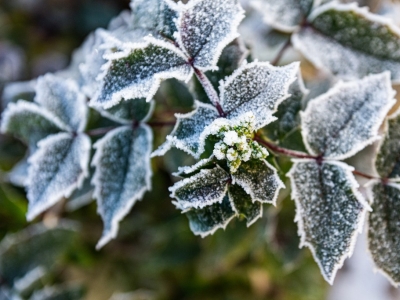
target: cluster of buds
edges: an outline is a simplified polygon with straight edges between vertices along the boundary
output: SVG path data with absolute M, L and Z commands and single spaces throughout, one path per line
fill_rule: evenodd
M 213 152 L 214 156 L 219 160 L 226 160 L 232 173 L 236 172 L 242 162 L 248 161 L 251 159 L 262 159 L 266 158 L 268 154 L 267 150 L 254 141 L 253 140 L 255 128 L 255 119 L 253 113 L 247 113 L 242 118 L 229 122 L 228 120 L 222 121 L 217 132 L 212 133 L 221 141 L 216 143 Z

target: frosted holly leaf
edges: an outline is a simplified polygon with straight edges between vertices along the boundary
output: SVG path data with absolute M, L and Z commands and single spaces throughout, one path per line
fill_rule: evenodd
M 285 32 L 292 32 L 296 30 L 303 20 L 308 14 L 311 10 L 313 6 L 313 0 L 285 0 L 281 1 L 267 0 L 256 0 L 251 2 L 251 5 L 257 10 L 263 14 L 263 21 L 274 29 Z
M 250 226 L 260 218 L 262 217 L 262 212 L 263 212 L 261 203 L 257 201 L 254 202 L 249 194 L 245 192 L 243 188 L 237 185 L 230 185 L 228 189 L 229 197 L 233 209 L 238 216 L 243 216 L 247 221 L 247 226 Z
M 216 66 L 219 58 L 225 46 L 239 36 L 237 28 L 244 16 L 244 12 L 237 0 L 193 0 L 186 4 L 178 3 L 179 7 L 179 16 L 177 22 L 178 32 L 175 36 L 179 45 L 191 59 L 193 66 L 203 71 L 212 70 L 217 70 Z
M 387 120 L 387 131 L 381 144 L 378 154 L 376 158 L 375 165 L 377 171 L 381 178 L 388 178 L 398 180 L 400 179 L 400 117 L 396 116 Z
M 116 105 L 106 110 L 100 110 L 100 113 L 106 117 L 120 123 L 132 123 L 132 121 L 142 122 L 147 120 L 151 115 L 154 109 L 154 101 L 147 102 L 145 98 L 138 99 L 129 99 L 127 100 L 123 99 L 123 101 Z
M 131 126 L 121 127 L 110 132 L 95 144 L 96 152 L 92 164 L 96 169 L 92 182 L 95 188 L 94 196 L 97 200 L 98 206 L 98 212 L 102 217 L 104 224 L 104 228 L 102 237 L 97 245 L 97 249 L 102 247 L 117 235 L 119 223 L 129 212 L 136 201 L 141 200 L 145 192 L 151 189 L 151 171 L 150 158 L 153 136 L 149 127 L 143 124 L 133 130 Z
M 213 106 L 196 101 L 195 103 L 196 107 L 195 110 L 187 114 L 175 114 L 177 122 L 171 134 L 167 136 L 167 141 L 151 154 L 154 156 L 162 156 L 173 146 L 188 153 L 198 158 L 203 150 L 200 146 L 200 137 L 206 127 L 219 117 L 217 110 Z
M 177 5 L 173 1 L 167 0 L 132 0 L 130 4 L 132 12 L 133 20 L 133 28 L 144 28 L 154 33 L 152 34 L 158 34 L 169 39 L 173 39 L 173 35 L 177 30 L 176 25 L 174 19 L 178 18 Z
M 149 39 L 146 43 L 128 44 L 123 51 L 106 55 L 105 58 L 109 61 L 103 66 L 104 72 L 99 79 L 102 82 L 100 90 L 91 101 L 92 105 L 102 107 L 106 109 L 111 107 L 119 103 L 123 99 L 146 98 L 149 102 L 156 92 L 162 80 L 170 78 L 175 78 L 181 80 L 189 80 L 192 74 L 192 68 L 188 65 L 185 55 L 171 44 L 159 40 Z
M 357 232 L 362 230 L 363 223 L 367 205 L 357 189 L 358 185 L 352 173 L 352 168 L 342 162 L 324 162 L 319 164 L 314 160 L 294 160 L 294 164 L 288 175 L 291 181 L 292 189 L 292 197 L 296 205 L 296 220 L 298 224 L 298 230 L 301 240 L 300 247 L 305 246 L 309 247 L 326 281 L 332 284 L 337 271 L 342 266 L 345 259 L 351 256 L 354 246 Z
M 361 80 L 345 83 L 341 82 L 326 93 L 309 102 L 307 109 L 301 113 L 303 139 L 308 150 L 311 154 L 333 159 L 344 159 L 353 155 L 378 139 L 378 130 L 389 110 L 395 104 L 394 95 L 395 94 L 391 87 L 390 76 L 388 72 L 376 75 L 371 75 Z
M 191 176 L 196 174 L 197 173 L 202 169 L 210 168 L 215 166 L 216 162 L 215 163 L 215 158 L 212 154 L 209 158 L 203 159 L 198 162 L 194 165 L 191 166 L 179 167 L 177 172 L 173 173 L 172 175 L 179 177 L 191 177 Z
M 25 100 L 31 102 L 33 101 L 35 93 L 36 80 L 29 80 L 31 81 L 12 82 L 5 85 L 3 91 L 1 98 L 2 100 L 2 106 L 5 107 L 10 103 L 12 102 L 16 102 L 19 100 Z
M 57 226 L 51 229 L 47 228 L 42 224 L 35 224 L 30 226 L 25 229 L 13 234 L 8 234 L 0 243 L 0 274 L 4 283 L 11 287 L 15 284 L 22 289 L 24 285 L 28 285 L 28 281 L 32 281 L 33 277 L 37 277 L 45 271 L 47 271 L 56 265 L 55 263 L 69 248 L 72 244 L 77 232 L 76 224 L 62 219 Z
M 256 118 L 256 129 L 262 128 L 269 123 L 277 119 L 272 116 L 276 111 L 279 104 L 290 96 L 288 92 L 290 86 L 295 79 L 299 69 L 299 64 L 295 63 L 282 67 L 275 67 L 266 62 L 253 62 L 255 63 L 246 64 L 237 70 L 220 85 L 221 105 L 228 119 L 235 118 L 247 112 L 252 112 Z
M 48 137 L 40 141 L 38 145 L 38 150 L 30 157 L 29 161 L 30 165 L 28 173 L 27 188 L 27 196 L 29 203 L 27 217 L 29 221 L 34 219 L 38 215 L 65 197 L 69 197 L 75 189 L 80 187 L 84 179 L 88 174 L 88 166 L 90 157 L 91 145 L 90 138 L 83 134 L 75 136 L 68 133 L 59 133 Z
M 300 73 L 299 73 L 295 82 L 290 86 L 289 91 L 290 97 L 283 101 L 278 107 L 278 111 L 274 115 L 278 119 L 266 127 L 265 128 L 270 138 L 270 139 L 282 141 L 291 134 L 295 130 L 300 126 L 300 120 L 299 113 L 302 108 L 304 99 L 308 95 L 309 91 L 305 87 Z
M 85 129 L 88 117 L 88 108 L 86 104 L 86 97 L 80 92 L 78 87 L 73 80 L 70 80 L 55 76 L 51 74 L 40 77 L 37 82 L 35 102 L 39 104 L 41 107 L 45 108 L 56 116 L 69 127 L 70 131 L 81 132 Z
M 356 3 L 343 4 L 333 1 L 314 10 L 308 21 L 310 25 L 303 28 L 292 37 L 293 46 L 298 50 L 311 62 L 318 68 L 326 68 L 336 75 L 346 79 L 352 79 L 359 78 L 372 73 L 380 73 L 389 69 L 393 81 L 400 82 L 400 30 L 388 19 L 369 13 L 366 8 L 359 8 Z
M 234 183 L 240 186 L 250 195 L 253 202 L 257 201 L 263 203 L 270 203 L 275 205 L 280 189 L 285 188 L 276 171 L 266 160 L 251 160 L 247 162 L 243 162 L 235 173 L 231 175 L 233 183 Z
M 21 100 L 16 103 L 10 103 L 7 107 L 2 116 L 1 129 L 2 132 L 12 134 L 26 142 L 33 149 L 35 149 L 38 142 L 47 136 L 67 129 L 67 126 L 62 121 L 46 110 L 33 103 Z
M 204 238 L 205 236 L 214 234 L 216 230 L 221 229 L 219 228 L 225 229 L 228 224 L 236 215 L 232 208 L 231 204 L 229 200 L 228 196 L 225 196 L 221 203 L 215 203 L 209 206 L 205 207 L 201 209 L 193 209 L 189 210 L 186 214 L 189 219 L 189 225 L 191 230 L 195 235 L 199 235 Z
M 28 158 L 30 155 L 29 150 L 27 150 L 27 155 L 19 162 L 15 165 L 11 171 L 7 174 L 7 178 L 9 182 L 16 186 L 23 187 L 27 184 L 26 183 L 28 173 L 28 169 L 29 165 L 28 162 Z
M 399 286 L 400 282 L 400 196 L 400 186 L 391 184 L 385 185 L 376 182 L 372 188 L 372 211 L 369 215 L 368 237 L 369 245 L 369 250 L 376 266 L 384 275 L 386 275 L 394 286 Z
M 203 169 L 195 175 L 189 178 L 184 179 L 178 182 L 173 186 L 169 188 L 172 198 L 177 198 L 176 206 L 180 209 L 184 210 L 192 208 L 202 208 L 217 203 L 221 203 L 227 191 L 227 185 L 230 179 L 229 174 L 217 165 L 214 169 Z

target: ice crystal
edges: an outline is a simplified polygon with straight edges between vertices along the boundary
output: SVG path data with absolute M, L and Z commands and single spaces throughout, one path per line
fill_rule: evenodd
M 364 79 L 347 83 L 340 83 L 326 93 L 309 102 L 308 106 L 305 112 L 301 113 L 303 138 L 309 152 L 313 154 L 335 159 L 342 159 L 350 157 L 365 147 L 378 139 L 378 130 L 388 112 L 395 102 L 394 98 L 394 92 L 391 87 L 389 72 L 384 74 L 370 75 Z
M 342 266 L 345 259 L 351 255 L 354 247 L 357 231 L 361 231 L 367 205 L 362 196 L 357 190 L 358 185 L 352 173 L 353 169 L 344 163 L 327 161 L 320 164 L 313 160 L 296 160 L 288 175 L 291 179 L 292 191 L 292 196 L 296 204 L 296 220 L 298 224 L 298 231 L 301 238 L 301 246 L 309 247 L 321 270 L 322 274 L 327 281 L 332 284 L 337 271 Z

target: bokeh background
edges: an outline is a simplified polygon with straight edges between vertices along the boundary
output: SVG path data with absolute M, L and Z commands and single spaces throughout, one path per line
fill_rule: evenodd
M 25 217 L 27 206 L 24 189 L 11 184 L 7 172 L 25 155 L 26 147 L 20 142 L 10 137 L 0 135 L 0 240 L 7 236 L 0 246 L 0 286 L 8 288 L 12 272 L 24 275 L 28 265 L 43 264 L 47 271 L 25 292 L 27 299 L 44 299 L 38 291 L 46 287 L 67 288 L 70 292 L 63 299 L 113 300 L 158 299 L 255 299 L 292 300 L 400 299 L 400 295 L 381 275 L 373 273 L 371 261 L 366 253 L 365 239 L 361 236 L 354 257 L 347 262 L 332 288 L 324 281 L 308 249 L 299 249 L 294 205 L 288 188 L 281 193 L 278 207 L 265 207 L 263 218 L 247 229 L 244 222 L 232 221 L 226 231 L 219 230 L 213 236 L 202 239 L 190 233 L 187 218 L 174 209 L 167 189 L 174 181 L 170 173 L 180 165 L 190 162 L 190 158 L 178 151 L 171 151 L 166 157 L 153 159 L 153 191 L 147 194 L 141 202 L 137 203 L 122 223 L 118 238 L 99 251 L 94 249 L 102 230 L 102 223 L 96 212 L 96 204 L 91 201 L 69 206 L 67 200 L 33 222 L 41 225 L 27 224 Z M 90 32 L 99 27 L 106 27 L 110 19 L 129 6 L 129 0 L 0 0 L 0 94 L 8 83 L 19 81 L 28 81 L 38 76 L 67 68 L 73 52 Z M 241 26 L 241 33 L 247 44 L 253 51 L 253 57 L 268 61 L 275 55 L 286 36 L 270 30 L 262 21 L 258 13 L 250 9 L 247 1 L 242 1 L 248 17 Z M 163 102 L 189 109 L 193 100 L 187 87 L 170 79 L 162 87 L 156 97 Z M 326 91 L 332 83 L 328 75 L 318 72 L 303 60 L 302 69 L 307 85 L 317 94 Z M 400 11 L 394 2 L 374 0 L 361 3 L 370 6 L 372 11 L 387 15 L 400 23 Z M 297 53 L 289 50 L 280 63 L 303 59 Z M 156 143 L 160 144 L 169 128 L 158 131 Z M 56 229 L 58 225 L 68 228 L 73 225 L 76 230 Z M 20 97 L 32 98 L 31 90 Z M 74 222 L 65 226 L 64 218 Z M 289 166 L 289 162 L 283 159 L 280 164 Z M 1 106 L 7 101 L 3 97 Z

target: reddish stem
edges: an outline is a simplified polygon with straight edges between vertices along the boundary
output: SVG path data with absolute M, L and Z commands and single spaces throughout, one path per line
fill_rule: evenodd
M 289 38 L 286 42 L 282 47 L 275 58 L 271 62 L 272 65 L 276 66 L 279 62 L 286 51 L 291 45 L 291 39 L 289 36 Z

